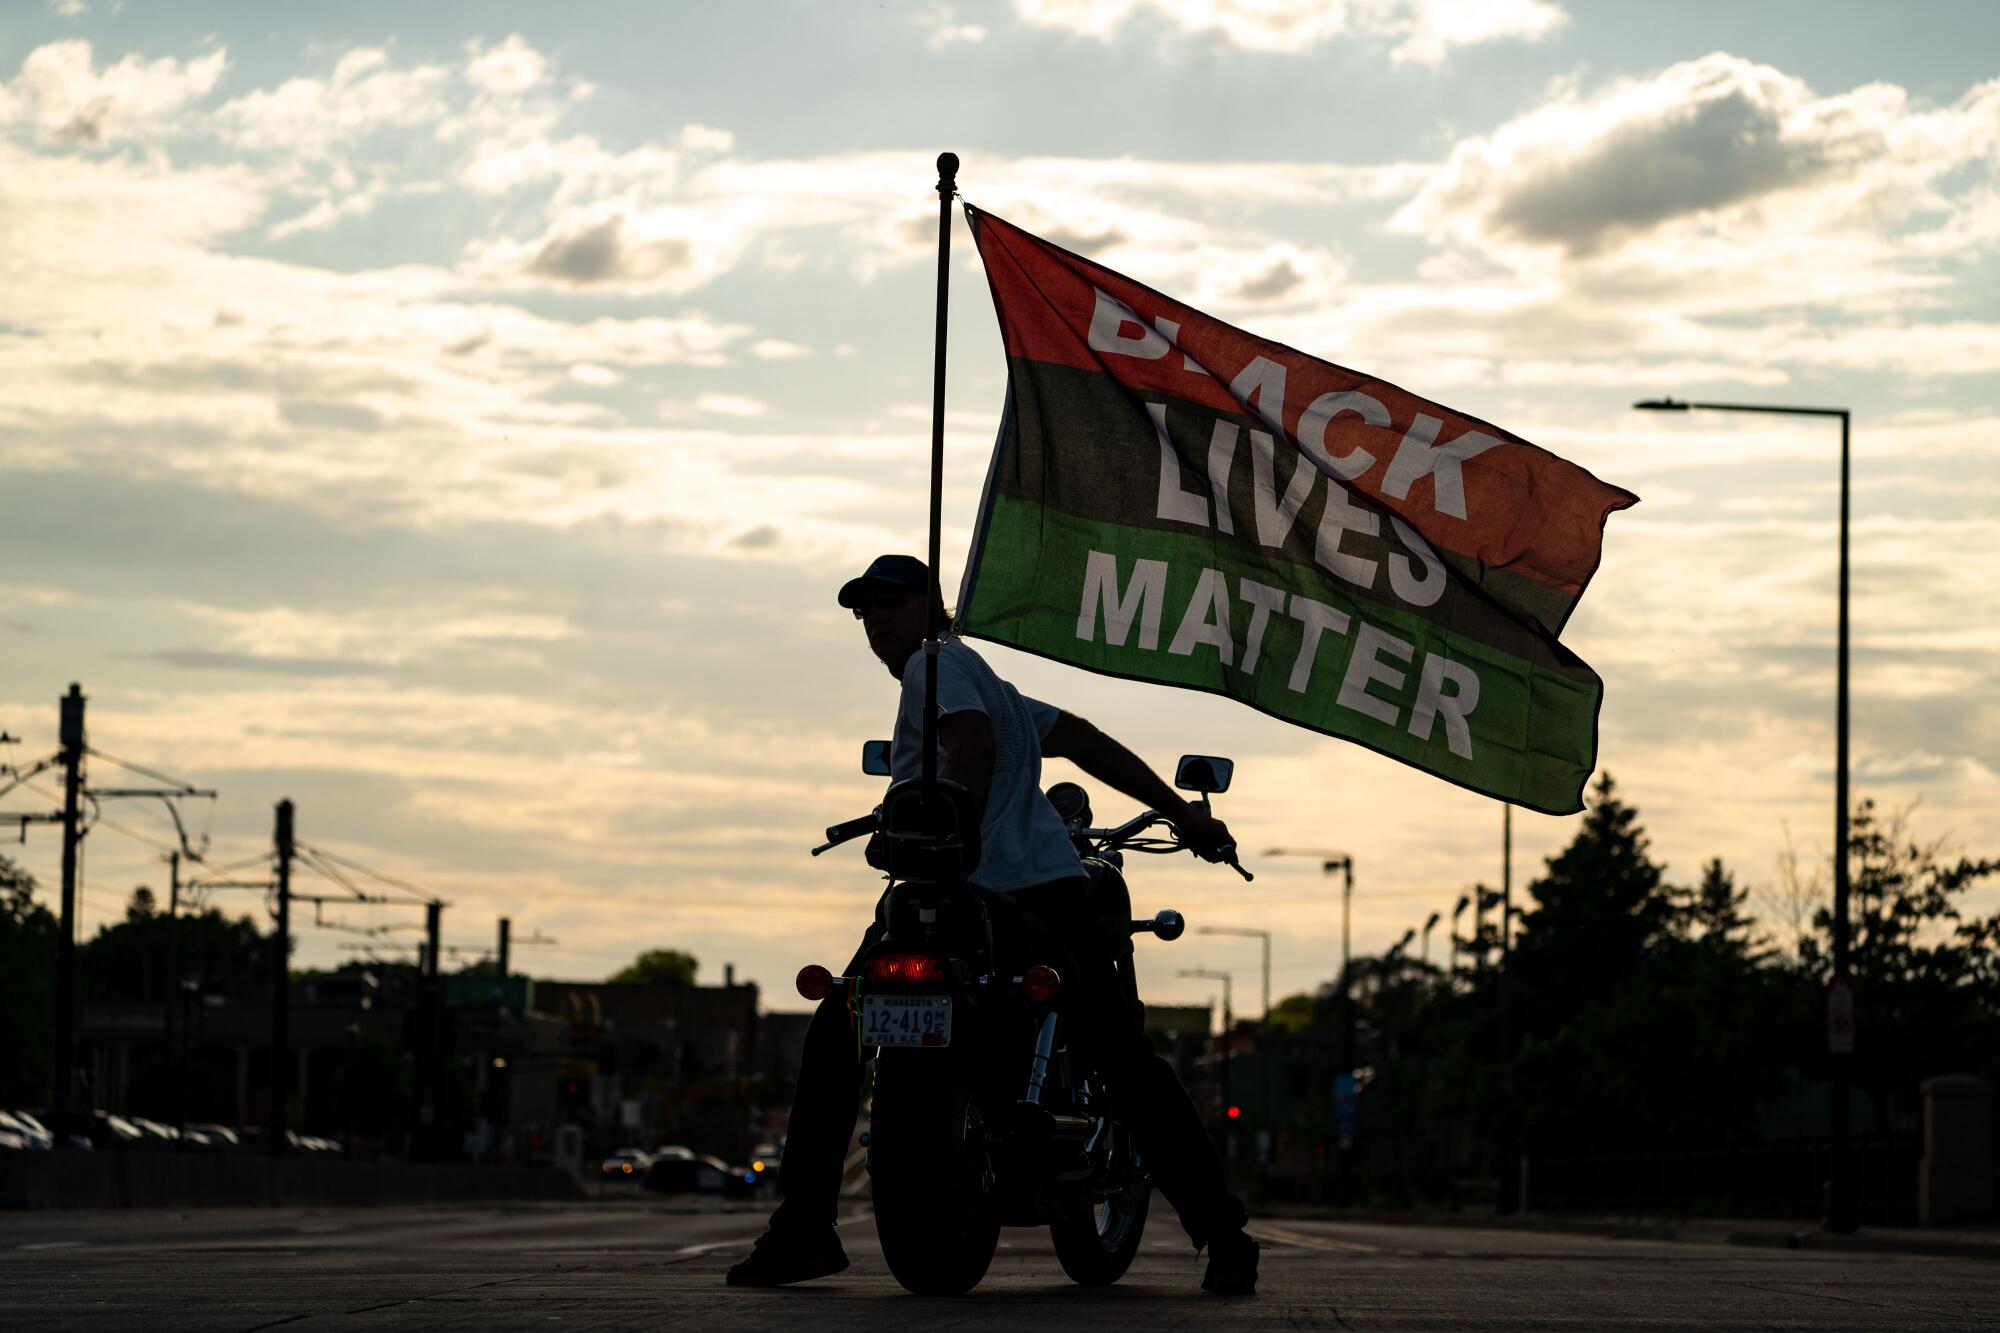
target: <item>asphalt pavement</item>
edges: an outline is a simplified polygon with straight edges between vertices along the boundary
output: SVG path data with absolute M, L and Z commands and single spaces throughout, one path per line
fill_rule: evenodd
M 0 1329 L 310 1330 L 319 1328 L 638 1329 L 932 1329 L 936 1327 L 1161 1330 L 1182 1327 L 1392 1329 L 1956 1329 L 2000 1326 L 2000 1264 L 1988 1259 L 1801 1249 L 1496 1228 L 1283 1218 L 1252 1227 L 1265 1246 L 1260 1293 L 1245 1300 L 1206 1296 L 1198 1287 L 1202 1267 L 1164 1211 L 1155 1213 L 1135 1268 L 1113 1288 L 1081 1289 L 1065 1279 L 1041 1230 L 1008 1230 L 987 1279 L 969 1296 L 948 1301 L 907 1296 L 888 1274 L 864 1210 L 840 1229 L 853 1266 L 840 1276 L 773 1292 L 725 1288 L 722 1274 L 763 1228 L 763 1209 L 746 1205 L 667 1206 L 631 1198 L 580 1203 L 418 1208 L 0 1213 Z

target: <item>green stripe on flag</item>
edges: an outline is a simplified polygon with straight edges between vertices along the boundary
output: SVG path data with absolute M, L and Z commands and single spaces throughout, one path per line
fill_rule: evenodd
M 1358 597 L 1321 571 L 1208 537 L 1078 518 L 1005 494 L 991 494 L 959 619 L 961 631 L 1106 674 L 1223 694 L 1286 721 L 1351 740 L 1477 791 L 1555 815 L 1576 812 L 1593 766 L 1601 682 L 1572 656 L 1563 675 L 1391 605 Z

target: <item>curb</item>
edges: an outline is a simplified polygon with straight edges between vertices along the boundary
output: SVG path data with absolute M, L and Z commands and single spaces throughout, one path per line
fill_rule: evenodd
M 1676 1221 L 1642 1218 L 1601 1218 L 1534 1215 L 1503 1217 L 1487 1214 L 1443 1214 L 1283 1207 L 1261 1210 L 1259 1216 L 1273 1220 L 1286 1219 L 1376 1225 L 1518 1231 L 1594 1236 L 1610 1239 L 1645 1240 L 1831 1252 L 1886 1254 L 2000 1261 L 2000 1231 L 1922 1233 L 1906 1231 L 1872 1232 L 1865 1230 L 1846 1235 L 1831 1234 L 1815 1227 L 1780 1223 L 1757 1225 L 1718 1219 Z

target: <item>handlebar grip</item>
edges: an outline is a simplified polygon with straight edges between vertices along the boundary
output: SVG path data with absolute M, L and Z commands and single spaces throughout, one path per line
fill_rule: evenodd
M 825 846 L 830 848 L 839 844 L 875 832 L 879 824 L 879 818 L 874 812 L 865 816 L 827 827 L 825 831 L 827 840 Z
M 1254 875 L 1240 864 L 1235 843 L 1231 842 L 1219 846 L 1216 850 L 1217 859 L 1228 865 L 1243 877 L 1245 881 L 1254 881 Z

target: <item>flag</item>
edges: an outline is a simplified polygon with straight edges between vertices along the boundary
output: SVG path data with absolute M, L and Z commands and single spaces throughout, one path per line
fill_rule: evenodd
M 969 206 L 966 211 L 988 276 L 1009 363 L 1008 395 L 956 614 L 959 631 L 1111 675 L 1220 693 L 1287 721 L 1356 742 L 1460 785 L 1548 813 L 1574 813 L 1594 766 L 1602 680 L 1557 637 L 1599 563 L 1605 520 L 1637 497 L 1510 433 L 1386 383 L 1237 329 Z

